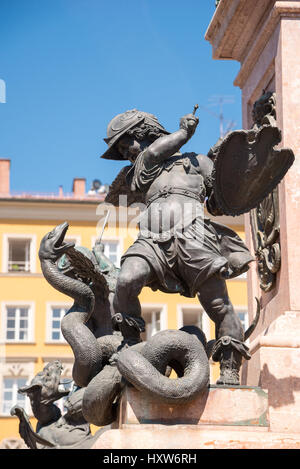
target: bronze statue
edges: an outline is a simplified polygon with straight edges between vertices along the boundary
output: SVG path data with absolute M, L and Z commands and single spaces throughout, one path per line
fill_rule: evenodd
M 56 227 L 42 239 L 39 252 L 42 270 L 47 281 L 56 289 L 74 299 L 74 304 L 62 320 L 61 329 L 74 354 L 73 379 L 77 388 L 75 392 L 68 394 L 68 410 L 63 416 L 52 403 L 67 392 L 60 387 L 61 363 L 57 361 L 49 364 L 35 377 L 30 385 L 19 390 L 30 397 L 34 413 L 38 420 L 37 432 L 33 430 L 24 409 L 17 406 L 11 410 L 20 420 L 20 434 L 30 448 L 90 447 L 94 440 L 90 432 L 89 423 L 99 426 L 109 425 L 116 420 L 118 403 L 127 382 L 159 401 L 171 404 L 190 402 L 209 385 L 209 356 L 220 363 L 219 385 L 238 385 L 242 358 L 249 360 L 250 355 L 245 342 L 253 331 L 259 319 L 260 307 L 257 299 L 257 312 L 254 322 L 245 333 L 228 296 L 226 279 L 235 277 L 248 270 L 252 257 L 244 243 L 234 231 L 204 216 L 204 204 L 212 215 L 236 215 L 247 212 L 263 203 L 265 197 L 273 191 L 294 161 L 293 151 L 287 149 L 275 150 L 274 146 L 281 141 L 281 133 L 274 123 L 262 117 L 261 106 L 255 108 L 260 122 L 251 129 L 232 132 L 212 147 L 207 156 L 194 153 L 181 153 L 180 149 L 193 135 L 199 123 L 194 111 L 181 118 L 179 130 L 170 134 L 152 114 L 135 110 L 128 111 L 115 117 L 108 125 L 107 150 L 102 157 L 117 160 L 129 160 L 132 165 L 124 167 L 111 186 L 105 202 L 119 205 L 119 195 L 126 194 L 129 202 L 145 202 L 145 208 L 140 218 L 138 238 L 122 257 L 120 270 L 105 256 L 100 240 L 91 250 L 63 241 L 69 225 L 67 221 Z M 204 333 L 195 326 L 186 326 L 179 331 L 169 330 L 159 332 L 147 342 L 141 342 L 140 334 L 144 327 L 138 295 L 144 286 L 190 297 L 196 296 L 216 327 L 216 339 L 207 343 Z M 171 369 L 175 370 L 180 380 L 169 379 Z
M 250 355 L 245 342 L 253 331 L 259 319 L 260 307 L 257 299 L 257 313 L 253 323 L 245 333 L 228 296 L 226 279 L 235 277 L 248 270 L 252 257 L 244 243 L 234 231 L 204 216 L 204 204 L 212 215 L 237 215 L 251 210 L 262 202 L 276 187 L 294 160 L 293 152 L 288 149 L 277 150 L 273 148 L 282 139 L 278 127 L 267 120 L 249 130 L 234 131 L 216 144 L 207 155 L 192 153 L 180 153 L 180 149 L 193 135 L 198 124 L 195 112 L 182 117 L 178 131 L 170 134 L 152 114 L 135 110 L 128 111 L 115 117 L 109 124 L 107 141 L 109 148 L 102 157 L 110 159 L 130 160 L 131 166 L 124 167 L 111 186 L 106 201 L 118 206 L 120 195 L 127 194 L 129 203 L 137 201 L 146 203 L 142 213 L 138 238 L 122 257 L 120 270 L 105 257 L 100 240 L 91 250 L 63 241 L 69 225 L 67 221 L 56 227 L 42 239 L 39 252 L 42 270 L 47 281 L 56 289 L 74 299 L 74 304 L 62 320 L 61 329 L 74 354 L 73 379 L 78 389 L 68 395 L 68 410 L 63 416 L 52 403 L 67 392 L 60 387 L 61 365 L 58 361 L 51 363 L 33 379 L 31 384 L 19 390 L 30 397 L 33 410 L 39 422 L 35 433 L 24 410 L 17 406 L 11 410 L 20 420 L 20 434 L 30 448 L 90 447 L 95 439 L 91 435 L 89 425 L 107 426 L 116 420 L 118 403 L 127 382 L 159 401 L 171 404 L 190 402 L 209 385 L 209 356 L 220 363 L 219 385 L 239 385 L 239 371 L 243 357 L 250 360 Z M 190 297 L 196 296 L 216 327 L 216 339 L 207 343 L 204 333 L 195 326 L 186 326 L 179 331 L 169 330 L 159 332 L 147 342 L 141 342 L 140 334 L 144 327 L 138 295 L 144 286 Z M 173 368 L 181 380 L 168 379 Z
M 113 118 L 108 125 L 106 142 L 109 148 L 101 157 L 114 160 L 128 160 L 133 164 L 123 169 L 112 185 L 106 201 L 117 204 L 117 196 L 123 193 L 131 195 L 130 201 L 143 199 L 147 207 L 141 217 L 139 237 L 122 257 L 113 306 L 116 315 L 126 315 L 141 323 L 141 309 L 138 296 L 144 286 L 170 293 L 178 293 L 190 297 L 197 296 L 204 309 L 216 325 L 216 340 L 212 353 L 213 359 L 220 362 L 221 373 L 217 384 L 228 385 L 238 385 L 242 357 L 249 359 L 248 349 L 244 342 L 244 332 L 240 321 L 235 313 L 227 292 L 226 279 L 235 277 L 248 270 L 249 264 L 253 259 L 244 243 L 234 231 L 204 216 L 203 204 L 212 215 L 227 214 L 236 215 L 250 210 L 272 190 L 284 175 L 293 161 L 292 152 L 286 153 L 279 164 L 272 147 L 280 141 L 280 130 L 266 126 L 256 131 L 234 131 L 211 150 L 209 156 L 193 153 L 180 153 L 180 149 L 193 135 L 198 124 L 198 119 L 194 112 L 181 118 L 179 130 L 170 134 L 158 121 L 154 115 L 133 109 Z M 259 171 L 259 185 L 255 183 Z M 263 183 L 268 179 L 267 188 Z

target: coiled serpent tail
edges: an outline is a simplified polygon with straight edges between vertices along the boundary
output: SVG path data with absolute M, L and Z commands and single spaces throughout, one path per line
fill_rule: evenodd
M 179 330 L 168 330 L 159 332 L 148 341 L 139 353 L 132 348 L 125 349 L 120 353 L 117 366 L 122 376 L 138 389 L 159 400 L 159 401 L 171 404 L 186 402 L 196 397 L 209 383 L 209 362 L 203 345 L 195 335 Z M 168 366 L 171 366 L 177 373 L 179 379 L 169 379 L 165 374 Z
M 116 366 L 106 365 L 89 383 L 83 395 L 82 408 L 83 415 L 88 422 L 98 426 L 103 426 L 108 425 L 115 421 L 117 417 L 118 400 L 126 383 L 120 372 Z M 97 339 L 106 352 L 106 356 L 110 357 L 119 350 L 122 340 L 122 336 L 104 336 Z M 137 350 L 144 346 L 144 343 L 138 343 L 130 348 Z
M 82 411 L 85 418 L 88 422 L 98 426 L 104 426 L 110 424 L 116 420 L 117 402 L 119 395 L 120 395 L 124 385 L 124 381 L 120 372 L 116 366 L 106 365 L 90 382 L 84 393 L 82 404 Z

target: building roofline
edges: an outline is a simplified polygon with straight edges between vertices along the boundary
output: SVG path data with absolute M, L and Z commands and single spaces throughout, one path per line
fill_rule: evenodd
M 15 196 L 1 197 L 0 195 L 0 202 L 17 202 L 24 203 L 22 202 L 37 203 L 53 203 L 64 204 L 68 203 L 75 204 L 87 204 L 91 205 L 96 204 L 96 205 L 105 201 L 105 197 L 97 198 L 85 198 L 63 197 L 28 197 L 24 196 L 24 197 Z

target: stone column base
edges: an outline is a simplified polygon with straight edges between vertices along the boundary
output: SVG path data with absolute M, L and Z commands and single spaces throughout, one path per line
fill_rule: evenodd
M 289 435 L 270 432 L 268 410 L 268 394 L 259 387 L 240 386 L 236 387 L 220 386 L 211 386 L 207 389 L 196 399 L 185 404 L 171 405 L 160 403 L 129 385 L 124 391 L 119 408 L 119 416 L 114 429 L 108 430 L 101 435 L 94 445 L 92 449 L 127 449 L 131 450 L 140 449 L 218 449 L 233 448 L 238 449 L 289 448 L 300 449 L 300 435 Z
M 92 449 L 126 449 L 130 450 L 145 449 L 252 449 L 300 449 L 300 434 L 289 435 L 280 433 L 274 433 L 255 430 L 241 431 L 238 427 L 216 428 L 213 426 L 209 427 L 201 427 L 194 425 L 157 425 L 134 425 L 128 428 L 109 430 L 104 433 L 93 446 Z
M 242 382 L 248 384 L 261 386 L 268 392 L 269 406 L 270 430 L 274 432 L 296 433 L 300 433 L 300 339 L 299 335 L 300 325 L 300 312 L 286 311 L 280 316 L 262 333 L 251 343 L 250 347 L 251 359 L 243 364 L 242 369 Z
M 258 387 L 240 386 L 233 387 L 212 385 L 193 401 L 182 404 L 172 405 L 161 403 L 130 386 L 125 389 L 120 402 L 118 420 L 116 424 L 116 428 L 124 428 L 130 425 L 135 425 L 139 426 L 147 424 L 184 425 L 194 425 L 201 426 L 205 425 L 226 426 L 231 426 L 245 429 L 254 427 L 268 430 L 269 426 L 268 407 L 268 394 Z

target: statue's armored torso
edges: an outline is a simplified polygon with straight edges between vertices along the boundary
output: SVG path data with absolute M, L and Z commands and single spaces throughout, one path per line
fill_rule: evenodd
M 204 189 L 204 182 L 201 165 L 195 153 L 188 153 L 182 154 L 178 153 L 165 161 L 160 165 L 160 171 L 154 167 L 151 171 L 152 172 L 158 173 L 156 177 L 154 176 L 153 181 L 147 192 L 147 199 L 151 198 L 156 193 L 165 187 L 165 186 L 178 187 L 200 193 L 202 194 Z
M 145 166 L 142 152 L 133 168 L 131 179 L 131 186 L 132 190 L 144 192 L 147 205 L 147 209 L 141 218 L 140 223 L 141 234 L 145 236 L 164 241 L 170 238 L 174 232 L 187 228 L 196 218 L 202 217 L 203 213 L 203 203 L 205 199 L 206 192 L 203 173 L 200 162 L 195 153 L 176 154 L 163 162 L 153 166 L 149 169 Z

